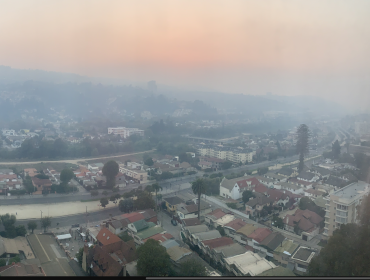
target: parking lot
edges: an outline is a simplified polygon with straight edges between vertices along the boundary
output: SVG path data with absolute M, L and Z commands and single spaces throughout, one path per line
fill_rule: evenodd
M 28 237 L 30 245 L 34 252 L 37 258 L 40 260 L 41 266 L 45 272 L 46 276 L 76 276 L 76 275 L 69 264 L 69 260 L 66 255 L 64 251 L 60 248 L 55 239 L 53 235 L 39 234 L 33 234 Z

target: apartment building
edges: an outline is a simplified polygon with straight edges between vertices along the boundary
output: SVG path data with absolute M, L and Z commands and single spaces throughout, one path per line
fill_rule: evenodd
M 358 181 L 347 186 L 331 194 L 327 200 L 326 205 L 325 225 L 323 234 L 324 238 L 328 238 L 333 235 L 333 232 L 340 227 L 341 224 L 353 223 L 357 223 L 357 206 L 360 205 L 363 198 L 365 196 L 369 193 L 369 184 L 362 181 Z
M 253 155 L 255 155 L 255 151 L 249 150 L 251 149 L 234 148 L 219 146 L 199 146 L 197 150 L 199 155 L 201 156 L 205 156 L 212 157 L 224 160 L 228 160 L 234 163 L 240 163 L 251 162 L 253 159 Z
M 143 183 L 147 182 L 148 178 L 148 175 L 146 171 L 139 169 L 135 169 L 128 167 L 124 165 L 119 165 L 119 172 L 120 172 L 128 177 L 132 178 L 134 180 L 138 181 L 139 183 Z
M 144 136 L 144 130 L 141 130 L 137 128 L 129 128 L 121 127 L 118 127 L 114 128 L 108 128 L 108 134 L 112 134 L 119 135 L 124 138 L 126 138 L 130 136 L 135 134 L 140 136 Z

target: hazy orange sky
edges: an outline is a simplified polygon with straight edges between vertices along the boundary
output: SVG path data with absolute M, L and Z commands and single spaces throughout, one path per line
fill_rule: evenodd
M 342 103 L 365 106 L 370 103 L 370 81 L 368 77 L 370 65 L 370 1 L 349 0 L 345 1 L 305 0 L 256 0 L 252 1 L 244 0 L 168 0 L 99 1 L 93 0 L 53 0 L 35 1 L 1 0 L 0 5 L 0 64 L 22 69 L 26 68 L 68 72 L 91 76 L 119 78 L 135 81 L 155 80 L 160 84 L 187 86 L 200 86 L 226 92 L 250 94 L 264 94 L 268 92 L 281 95 L 313 95 L 337 98 Z

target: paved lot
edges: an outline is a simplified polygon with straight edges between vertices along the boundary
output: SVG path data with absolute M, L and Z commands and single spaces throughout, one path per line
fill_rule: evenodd
M 175 240 L 181 244 L 182 244 L 182 241 L 180 235 L 181 229 L 181 225 L 179 224 L 176 225 L 178 226 L 173 226 L 171 223 L 171 217 L 168 215 L 162 212 L 159 212 L 158 215 L 159 222 L 160 220 L 163 228 L 169 233 L 174 236 Z
M 69 260 L 66 256 L 65 252 L 60 248 L 55 239 L 52 235 L 38 235 L 35 234 L 28 236 L 29 242 L 37 258 L 40 260 L 41 266 L 45 272 L 46 276 L 76 276 L 69 264 Z

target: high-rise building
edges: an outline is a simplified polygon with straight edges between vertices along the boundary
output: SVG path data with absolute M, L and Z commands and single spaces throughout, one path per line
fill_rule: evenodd
M 347 186 L 331 194 L 327 199 L 326 205 L 325 224 L 323 235 L 324 237 L 328 238 L 333 235 L 333 232 L 337 229 L 339 229 L 341 224 L 354 223 L 358 222 L 358 210 L 359 210 L 357 206 L 361 204 L 363 198 L 368 194 L 370 189 L 368 183 L 362 181 L 358 181 Z

